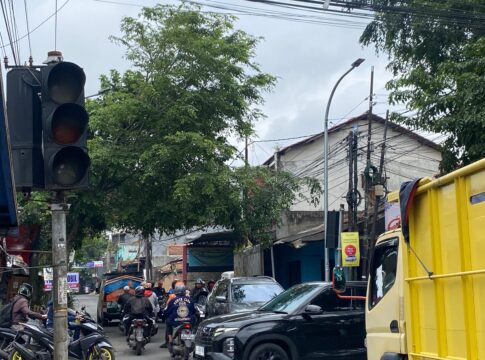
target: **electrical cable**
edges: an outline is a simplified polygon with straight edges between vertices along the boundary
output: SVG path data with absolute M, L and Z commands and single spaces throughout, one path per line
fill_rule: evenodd
M 54 34 L 55 32 L 54 38 L 55 41 L 54 50 L 58 51 L 57 50 L 57 29 L 58 9 L 58 5 L 57 0 L 55 0 L 55 29 Z
M 17 39 L 15 42 L 12 40 L 8 40 L 11 42 L 8 44 L 2 46 L 4 47 L 11 46 L 11 45 L 20 41 L 21 40 L 22 40 L 31 34 L 43 25 L 53 17 L 57 14 L 55 13 L 53 13 L 45 19 L 30 31 L 29 33 L 25 34 Z M 58 8 L 57 13 L 61 11 L 71 0 L 67 0 Z
M 25 0 L 24 0 L 24 4 L 26 21 L 27 32 L 28 36 L 29 52 L 29 56 L 32 57 L 32 52 L 31 41 L 29 24 L 28 11 L 27 5 L 27 1 Z M 2 44 L 3 46 L 3 42 L 2 40 Z

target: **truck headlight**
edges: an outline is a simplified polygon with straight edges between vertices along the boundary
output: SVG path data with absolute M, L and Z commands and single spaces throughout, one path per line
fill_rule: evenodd
M 232 332 L 236 332 L 240 329 L 238 328 L 233 328 L 229 327 L 225 328 L 226 327 L 219 327 L 221 328 L 216 328 L 213 335 L 214 338 L 227 333 Z
M 233 358 L 234 356 L 234 338 L 229 338 L 225 340 L 224 339 L 223 348 L 223 353 L 227 356 Z

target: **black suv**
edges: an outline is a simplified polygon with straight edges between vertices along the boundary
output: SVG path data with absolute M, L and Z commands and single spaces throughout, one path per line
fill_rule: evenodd
M 256 277 L 241 277 L 226 279 L 222 279 L 217 282 L 207 301 L 206 308 L 206 312 L 208 317 L 219 315 L 256 309 L 269 301 L 285 290 L 273 278 L 264 276 L 258 276 Z
M 195 343 L 195 359 L 231 360 L 278 359 L 282 360 L 297 359 L 321 359 L 366 360 L 365 338 L 364 301 L 342 299 L 334 292 L 330 283 L 320 282 L 313 282 L 296 285 L 255 311 L 225 315 L 206 320 L 198 328 Z M 351 289 L 352 294 L 356 294 L 355 289 Z M 363 287 L 359 293 L 364 293 Z

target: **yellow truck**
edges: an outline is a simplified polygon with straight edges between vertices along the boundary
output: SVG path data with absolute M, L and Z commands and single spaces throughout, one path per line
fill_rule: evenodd
M 457 360 L 462 359 L 485 360 L 485 159 L 437 179 L 422 179 L 415 184 L 408 184 L 407 192 L 401 189 L 400 194 L 390 194 L 388 201 L 398 202 L 401 209 L 401 228 L 383 234 L 378 238 L 372 256 L 366 299 L 366 340 L 368 360 Z

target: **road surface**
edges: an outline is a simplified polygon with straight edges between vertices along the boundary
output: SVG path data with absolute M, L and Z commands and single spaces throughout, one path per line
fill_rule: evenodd
M 133 350 L 129 348 L 124 337 L 119 330 L 117 322 L 112 322 L 114 323 L 104 327 L 105 333 L 109 338 L 115 349 L 115 356 L 116 360 L 125 360 L 137 358 Z M 167 360 L 171 359 L 170 355 L 167 349 L 162 349 L 159 347 L 162 343 L 162 339 L 165 332 L 165 328 L 163 324 L 159 324 L 159 330 L 157 335 L 153 338 L 151 343 L 147 344 L 145 350 L 140 357 L 144 360 Z M 79 309 L 82 305 L 86 305 L 86 309 L 94 318 L 96 315 L 98 296 L 99 295 L 91 294 L 89 295 L 77 295 L 75 304 Z

